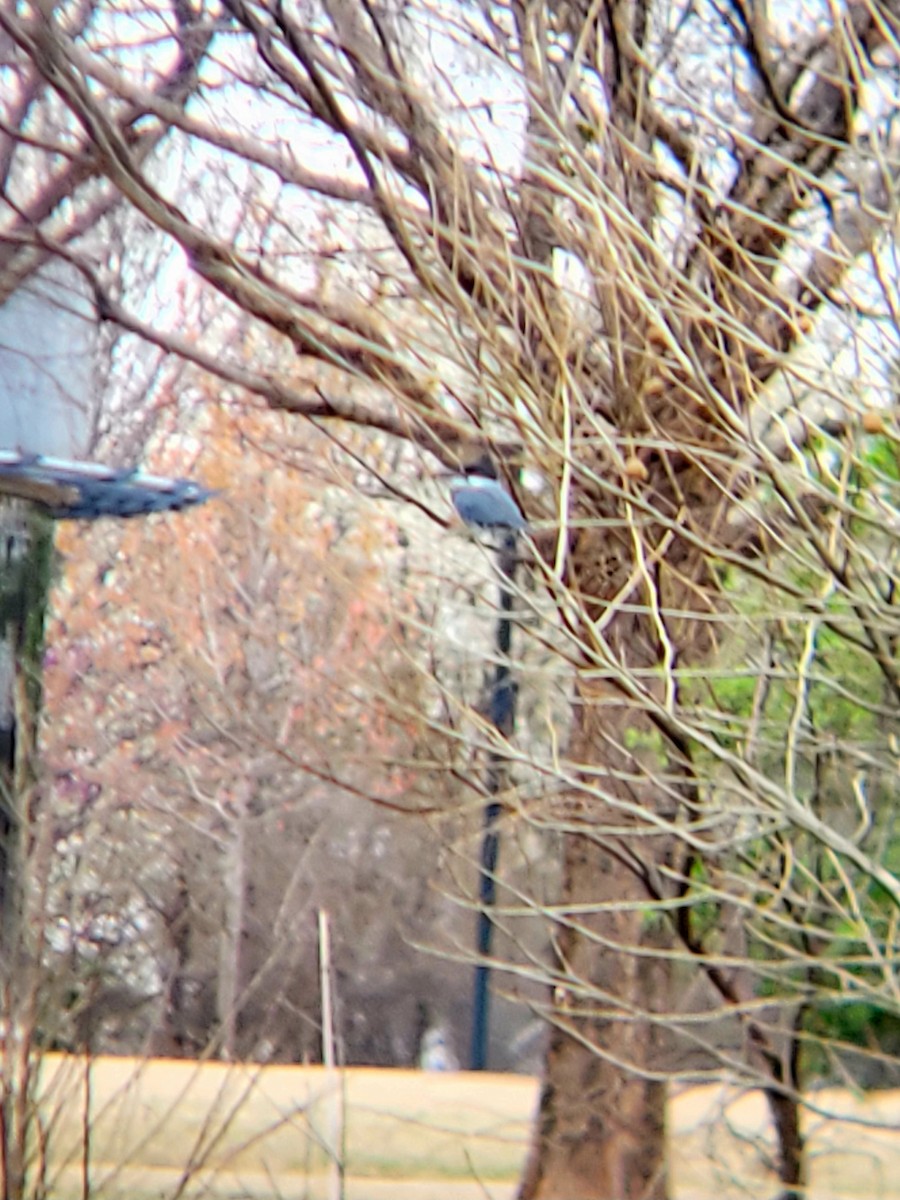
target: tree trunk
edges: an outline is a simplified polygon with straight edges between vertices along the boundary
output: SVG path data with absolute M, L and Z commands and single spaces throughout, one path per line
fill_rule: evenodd
M 561 936 L 559 950 L 574 975 L 595 981 L 584 999 L 576 999 L 569 989 L 557 988 L 553 1030 L 546 1060 L 537 1129 L 519 1200 L 663 1199 L 667 1196 L 665 1149 L 665 1082 L 639 1073 L 651 1069 L 659 1046 L 654 1026 L 633 1017 L 651 995 L 657 998 L 668 983 L 666 964 L 638 957 L 634 948 L 642 946 L 641 913 L 619 912 L 585 922 Z M 596 904 L 600 892 L 612 893 L 629 885 L 628 872 L 590 838 L 572 835 L 567 839 L 564 886 L 566 899 L 577 903 L 577 896 Z M 623 949 L 604 947 L 590 940 L 592 933 L 617 940 Z M 601 1002 L 596 992 L 601 989 L 609 992 Z
M 194 1035 L 195 1026 L 189 994 L 189 977 L 191 969 L 191 923 L 190 916 L 191 900 L 188 873 L 180 866 L 176 876 L 173 893 L 161 915 L 171 953 L 167 971 L 166 995 L 159 1026 L 154 1037 L 153 1054 L 174 1057 L 190 1057 L 203 1049 Z
M 16 501 L 6 501 L 0 510 L 0 535 L 4 549 L 0 572 L 0 905 L 2 909 L 0 950 L 8 969 L 10 956 L 16 954 L 20 936 L 21 898 L 19 892 L 20 872 L 28 825 L 28 809 L 34 781 L 34 757 L 40 698 L 44 622 L 52 555 L 52 533 L 46 522 L 29 515 L 27 507 Z
M 768 1106 L 774 1122 L 778 1149 L 778 1167 L 780 1180 L 785 1186 L 777 1200 L 803 1200 L 807 1193 L 808 1172 L 805 1151 L 805 1142 L 800 1125 L 800 1104 L 794 1095 L 769 1089 L 767 1096 Z
M 231 819 L 226 832 L 225 871 L 224 922 L 220 940 L 219 971 L 217 994 L 218 1019 L 221 1041 L 221 1054 L 224 1059 L 234 1062 L 238 1057 L 238 1010 L 243 971 L 242 966 L 242 946 L 244 935 L 247 880 L 246 875 L 246 836 L 249 790 L 247 781 L 239 781 L 232 791 L 230 799 Z
M 551 1014 L 553 1028 L 546 1061 L 537 1128 L 518 1200 L 665 1200 L 667 1193 L 665 1146 L 666 1085 L 660 1067 L 664 1026 L 652 1018 L 669 1007 L 670 959 L 656 953 L 668 939 L 659 918 L 649 917 L 641 864 L 649 857 L 660 863 L 671 856 L 668 835 L 648 836 L 648 827 L 620 806 L 638 799 L 632 789 L 637 764 L 623 748 L 626 730 L 639 727 L 638 714 L 608 692 L 604 696 L 583 681 L 572 748 L 573 760 L 590 768 L 591 791 L 571 797 L 572 811 L 565 816 L 567 826 L 584 823 L 584 830 L 569 832 L 565 838 L 560 924 L 555 946 L 559 970 Z
M 32 874 L 45 880 L 50 841 L 44 838 L 44 855 L 39 862 L 33 850 L 35 811 L 35 754 L 40 706 L 44 624 L 53 551 L 51 526 L 14 501 L 3 506 L 2 526 L 5 554 L 0 582 L 0 661 L 4 695 L 0 699 L 4 751 L 0 771 L 0 898 L 2 909 L 0 948 L 0 980 L 6 1029 L 0 1059 L 0 1198 L 17 1198 L 24 1193 L 32 1155 L 34 1083 L 31 1054 L 41 999 L 37 957 L 31 935 L 43 913 L 28 914 L 23 864 L 29 859 Z

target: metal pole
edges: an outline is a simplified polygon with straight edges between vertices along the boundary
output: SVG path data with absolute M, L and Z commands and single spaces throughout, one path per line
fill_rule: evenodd
M 490 991 L 490 958 L 493 942 L 494 924 L 492 910 L 496 900 L 496 873 L 499 857 L 500 840 L 497 825 L 502 806 L 494 799 L 485 804 L 479 873 L 479 904 L 476 938 L 477 960 L 474 979 L 472 1036 L 470 1054 L 470 1070 L 486 1070 L 489 1044 Z M 489 711 L 491 721 L 501 734 L 508 736 L 514 727 L 516 700 L 516 686 L 511 674 L 512 616 L 515 574 L 517 562 L 517 539 L 515 531 L 506 534 L 498 551 L 498 566 L 500 579 L 499 608 L 496 636 L 497 661 L 491 686 Z M 488 796 L 497 796 L 504 787 L 507 774 L 505 756 L 493 751 L 488 760 L 485 782 Z

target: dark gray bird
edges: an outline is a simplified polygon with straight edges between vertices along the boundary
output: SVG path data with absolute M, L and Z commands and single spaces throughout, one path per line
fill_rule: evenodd
M 451 485 L 451 496 L 457 512 L 466 525 L 486 529 L 505 529 L 519 531 L 527 528 L 527 522 L 516 502 L 497 479 L 479 464 L 479 468 L 468 470 L 464 476 L 454 476 Z
M 190 479 L 155 476 L 133 469 L 119 470 L 96 464 L 0 450 L 0 493 L 33 502 L 55 519 L 95 519 L 106 516 L 124 518 L 166 511 L 178 511 L 204 502 L 215 493 Z

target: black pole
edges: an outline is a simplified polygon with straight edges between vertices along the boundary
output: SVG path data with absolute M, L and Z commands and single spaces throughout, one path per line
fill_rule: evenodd
M 470 1070 L 485 1070 L 487 1063 L 489 1036 L 490 997 L 490 956 L 493 942 L 494 924 L 492 911 L 496 898 L 496 873 L 499 856 L 499 833 L 497 826 L 502 804 L 492 799 L 485 804 L 479 875 L 479 904 L 476 939 L 477 960 L 474 980 L 472 1037 L 470 1055 Z M 489 713 L 491 721 L 500 734 L 510 736 L 514 725 L 516 702 L 516 686 L 511 674 L 512 616 L 515 571 L 517 563 L 517 538 L 514 531 L 506 534 L 498 551 L 498 565 L 500 578 L 499 607 L 496 635 L 497 660 L 490 691 Z M 493 751 L 489 756 L 485 780 L 487 794 L 494 798 L 502 790 L 506 775 L 506 760 L 502 754 Z

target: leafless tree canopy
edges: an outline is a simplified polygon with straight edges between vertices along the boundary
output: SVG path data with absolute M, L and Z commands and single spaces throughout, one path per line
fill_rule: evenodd
M 490 451 L 529 516 L 529 576 L 553 603 L 554 621 L 523 591 L 533 639 L 551 641 L 576 678 L 569 741 L 543 757 L 512 741 L 504 752 L 529 762 L 529 788 L 509 796 L 510 819 L 562 834 L 562 894 L 547 920 L 554 957 L 534 967 L 553 989 L 542 1013 L 552 1026 L 541 1112 L 523 1197 L 664 1196 L 663 1089 L 673 1072 L 716 1069 L 766 1088 L 779 1136 L 780 1180 L 793 1197 L 806 1177 L 796 1099 L 818 1058 L 840 1058 L 829 1020 L 851 1000 L 897 1018 L 897 985 L 890 950 L 900 897 L 892 806 L 897 704 L 897 431 L 891 408 L 897 340 L 895 269 L 897 13 L 892 3 L 856 0 L 792 11 L 747 0 L 685 3 L 281 3 L 43 4 L 0 11 L 4 65 L 0 224 L 0 295 L 8 296 L 51 256 L 80 272 L 100 320 L 120 334 L 330 431 L 398 497 L 417 498 L 412 472 L 424 464 L 457 466 Z M 353 441 L 360 427 L 406 444 L 388 472 L 381 439 Z M 145 246 L 158 272 L 150 294 L 136 265 Z M 700 1009 L 725 1030 L 719 1039 L 687 1015 Z M 520 468 L 539 471 L 541 491 L 523 489 Z

